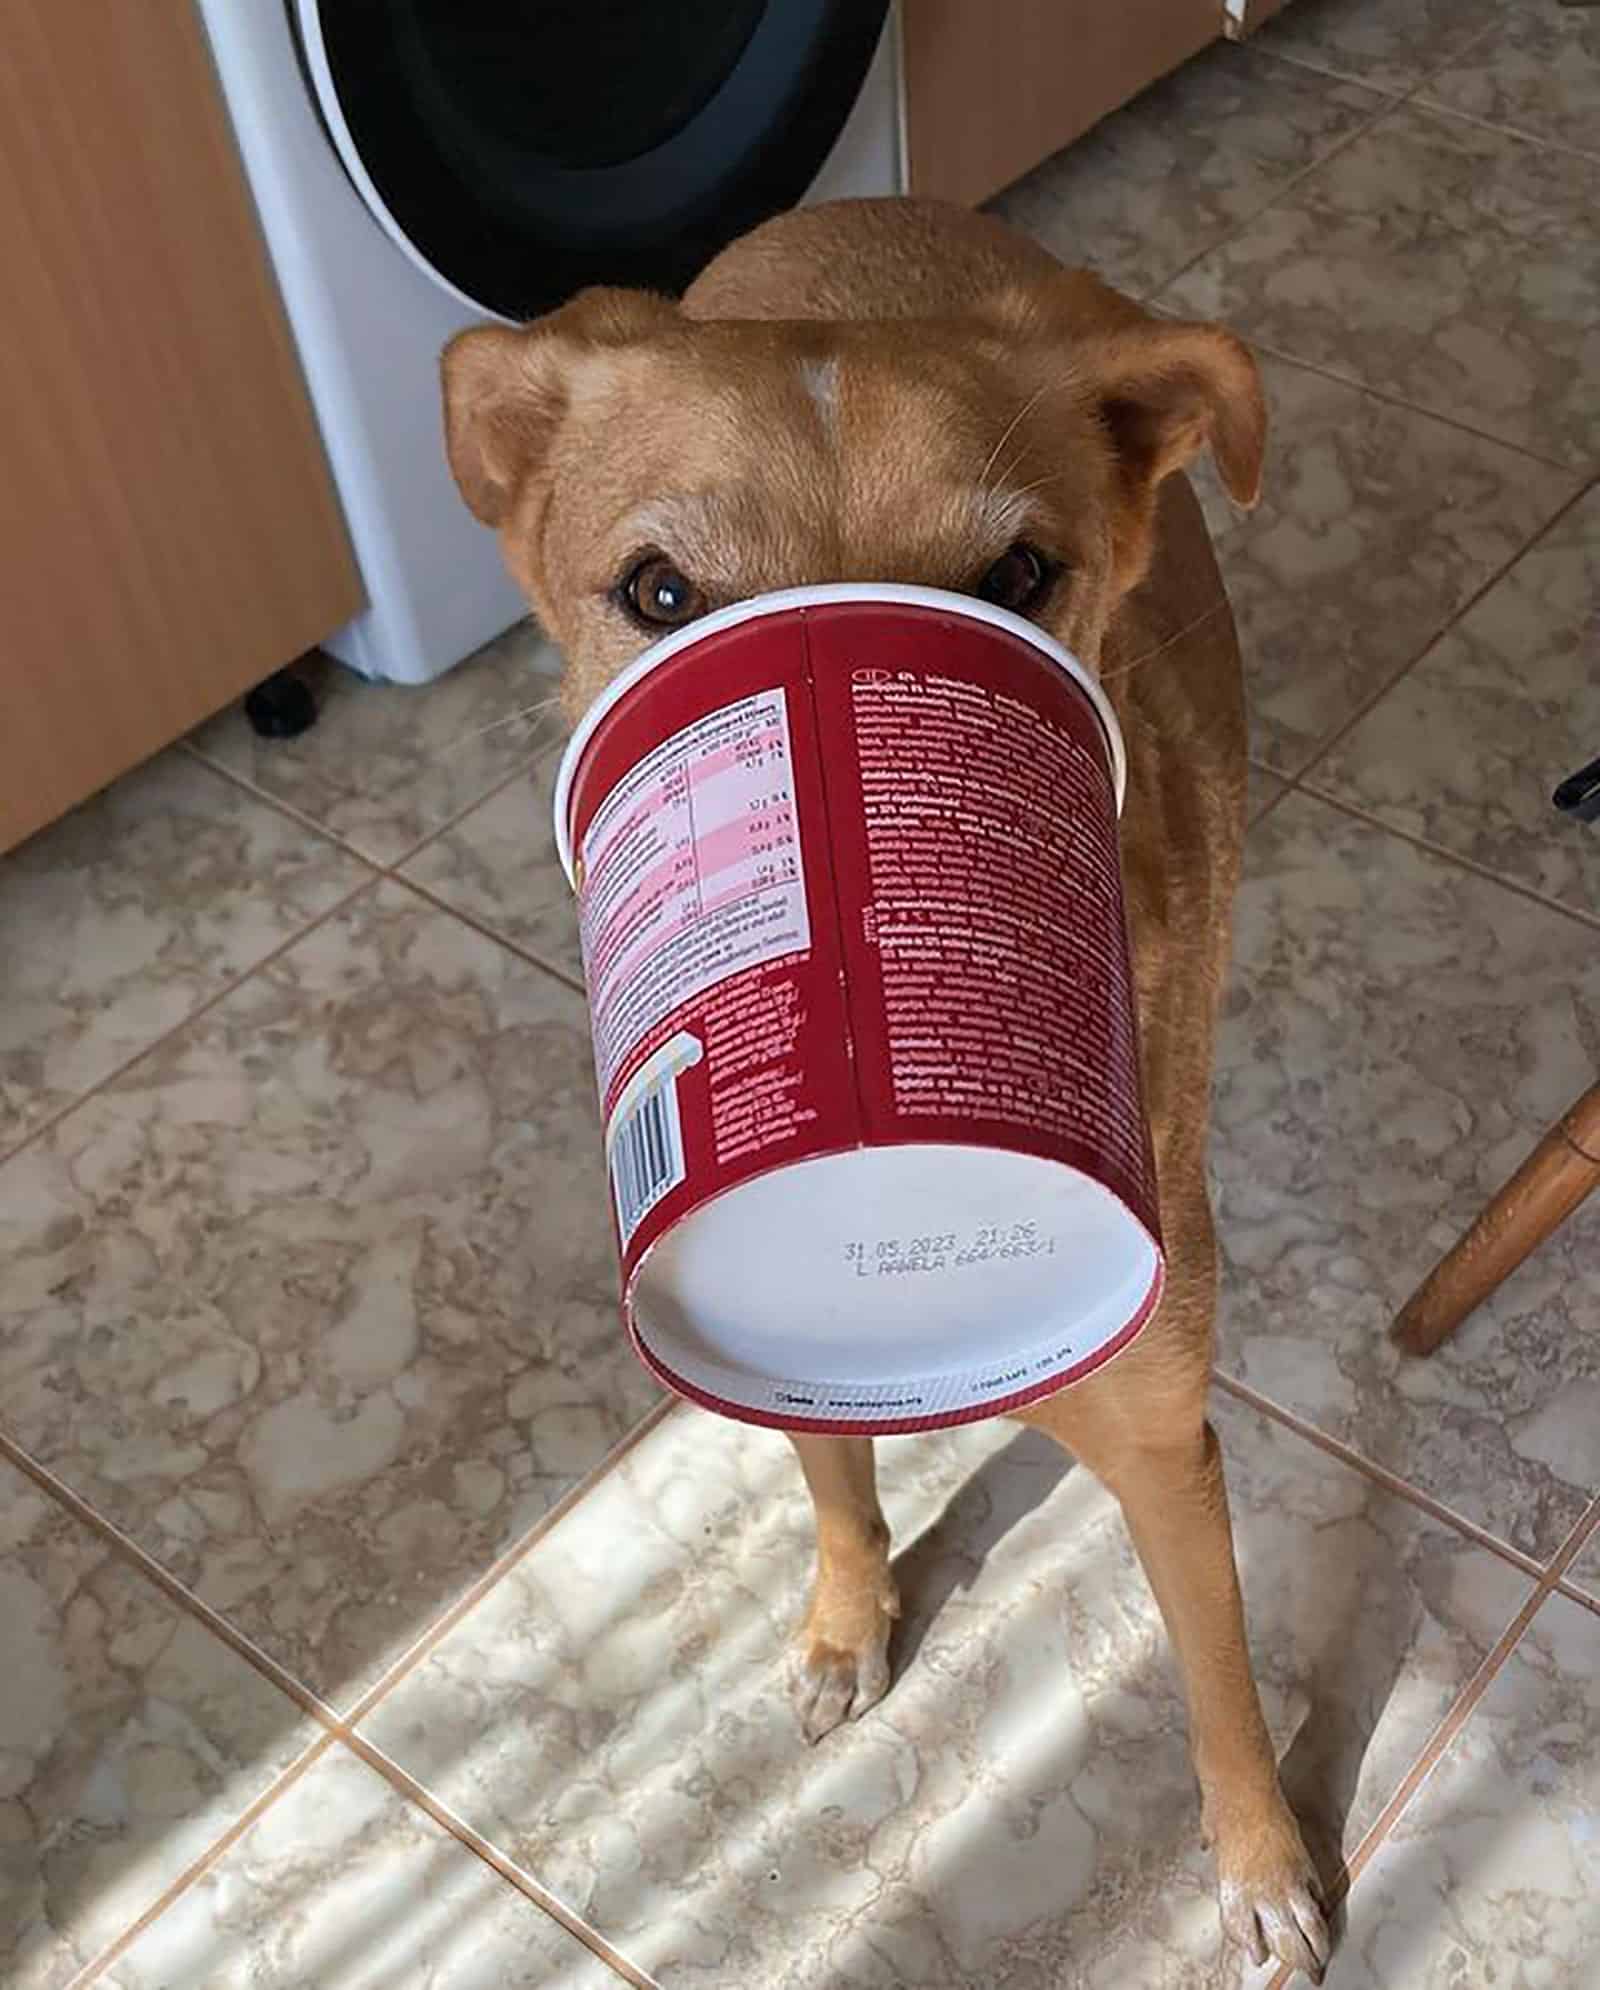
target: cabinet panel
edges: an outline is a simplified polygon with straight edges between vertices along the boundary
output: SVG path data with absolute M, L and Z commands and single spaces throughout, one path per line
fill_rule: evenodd
M 362 601 L 359 581 L 198 18 L 185 0 L 106 6 L 102 0 L 9 0 L 0 75 L 0 285 L 6 301 L 0 344 L 0 849 L 13 843 L 172 739 L 349 618 Z
M 972 204 L 987 198 L 1078 136 L 1140 90 L 1219 37 L 1223 28 L 1223 0 L 1011 0 L 904 0 L 903 25 L 911 191 Z

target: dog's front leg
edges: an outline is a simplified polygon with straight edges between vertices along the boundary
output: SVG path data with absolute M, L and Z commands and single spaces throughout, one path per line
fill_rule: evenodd
M 1169 1632 L 1183 1677 L 1207 1835 L 1216 1849 L 1224 1930 L 1259 1964 L 1271 1955 L 1320 1980 L 1330 1947 L 1315 1871 L 1281 1788 L 1250 1665 L 1219 1446 L 1203 1409 L 1203 1386 L 1181 1392 L 1194 1407 L 1130 1430 L 1124 1406 L 1110 1416 L 1095 1414 L 1093 1381 L 1024 1413 L 1027 1419 L 1055 1435 L 1116 1494 Z
M 889 1565 L 889 1532 L 877 1499 L 872 1440 L 791 1433 L 816 1508 L 817 1564 L 811 1602 L 794 1651 L 793 1693 L 805 1733 L 813 1741 L 881 1700 L 889 1685 L 888 1642 L 899 1604 Z

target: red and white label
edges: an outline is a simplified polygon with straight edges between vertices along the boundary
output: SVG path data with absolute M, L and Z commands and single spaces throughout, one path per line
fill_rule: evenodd
M 724 705 L 673 733 L 611 791 L 589 824 L 581 844 L 582 938 L 602 1098 L 610 1104 L 613 1080 L 631 1053 L 666 1017 L 744 969 L 807 950 L 810 931 L 793 784 L 793 762 L 785 693 L 774 688 Z
M 862 672 L 850 689 L 893 1108 L 906 1117 L 981 1118 L 1039 1135 L 1087 1142 L 1113 1160 L 1124 1177 L 1137 1180 L 1144 1160 L 1114 832 L 1103 751 L 1028 701 L 984 683 L 941 673 Z M 1064 879 L 1072 880 L 1070 913 L 1064 904 Z

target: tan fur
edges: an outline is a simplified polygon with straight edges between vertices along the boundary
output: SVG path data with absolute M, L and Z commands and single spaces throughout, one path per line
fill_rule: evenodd
M 509 564 L 566 656 L 565 700 L 575 715 L 648 639 L 618 607 L 617 583 L 644 551 L 665 553 L 715 605 L 779 586 L 859 578 L 971 589 L 1012 540 L 1035 542 L 1065 568 L 1038 621 L 1100 673 L 1127 733 L 1131 776 L 1124 818 L 1124 865 L 1170 1283 L 1155 1320 L 1116 1364 L 1026 1413 L 1104 1479 L 1120 1498 L 1185 1675 L 1208 1829 L 1217 1848 L 1227 1931 L 1250 1951 L 1318 1970 L 1327 1945 L 1309 1860 L 1282 1797 L 1248 1662 L 1220 1460 L 1206 1417 L 1217 1272 L 1204 1164 L 1212 1037 L 1242 839 L 1245 735 L 1236 639 L 1200 510 L 1180 469 L 1206 446 L 1238 501 L 1257 496 L 1265 429 L 1260 386 L 1248 351 L 1220 328 L 1161 321 L 993 221 L 928 202 L 846 202 L 779 217 L 719 256 L 677 305 L 627 292 L 591 292 L 527 330 L 464 333 L 447 351 L 444 374 L 450 458 L 467 502 L 501 533 Z M 867 1440 L 810 1437 L 796 1443 L 817 1508 L 819 1555 L 813 1600 L 799 1648 L 797 1697 L 812 1735 L 860 1712 L 884 1691 L 895 1594 Z

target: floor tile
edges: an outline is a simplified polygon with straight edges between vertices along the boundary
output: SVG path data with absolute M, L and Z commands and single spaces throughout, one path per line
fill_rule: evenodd
M 331 830 L 373 860 L 390 865 L 534 755 L 555 707 L 555 652 L 531 624 L 521 624 L 436 681 L 423 686 L 375 685 L 324 659 L 306 666 L 321 709 L 317 724 L 296 740 L 261 740 L 236 706 L 202 728 L 191 739 L 195 750 Z
M 13 1466 L 0 1460 L 0 1651 L 6 1684 L 0 1694 L 0 1977 L 11 1990 L 54 1990 L 147 1908 L 319 1732 L 277 1689 Z
M 1519 4 L 1500 9 L 1499 25 L 1431 78 L 1421 95 L 1423 101 L 1546 141 L 1600 154 L 1600 21 L 1592 11 L 1547 0 L 1519 0 Z
M 810 1507 L 785 1440 L 681 1410 L 665 1423 L 478 1606 L 367 1720 L 375 1739 L 662 1981 L 675 1986 L 1017 1986 L 1233 1985 L 1250 1973 L 1217 1961 L 1219 1933 L 1185 1745 L 1180 1692 L 1156 1613 L 1110 1498 L 1038 1434 L 999 1424 L 878 1446 L 905 1605 L 897 1683 L 883 1705 L 813 1750 L 803 1745 L 781 1686 L 781 1657 L 809 1581 Z M 1526 1577 L 1295 1437 L 1225 1400 L 1218 1402 L 1259 1674 L 1288 1777 L 1320 1841 L 1349 1841 L 1365 1827 L 1532 1585 Z
M 1568 1570 L 1566 1579 L 1575 1587 L 1600 1603 L 1600 1525 L 1596 1525 L 1588 1536 L 1586 1544 Z M 1600 1496 L 1600 1485 L 1596 1493 Z
M 1380 90 L 1407 91 L 1481 35 L 1503 11 L 1502 0 L 1292 0 L 1261 32 L 1255 45 L 1278 56 L 1306 63 L 1331 74 L 1354 78 Z
M 1200 316 L 1216 317 L 1285 354 L 1317 363 L 1557 462 L 1590 467 L 1600 458 L 1600 258 L 1594 255 L 1594 214 L 1600 205 L 1600 164 L 1453 118 L 1404 106 L 1339 152 L 1163 294 L 1161 301 Z
M 1559 1595 L 1547 1601 L 1463 1729 L 1352 1890 L 1348 1923 L 1327 1978 L 1327 1990 L 1461 1990 L 1468 1985 L 1578 1987 L 1600 1978 L 1600 1711 L 1600 1619 Z
M 326 1754 L 140 1936 L 103 1980 L 117 1990 L 412 1990 L 613 1990 L 622 1979 L 546 1913 L 458 1843 L 357 1758 L 337 1748 Z
M 1600 499 L 1598 489 L 1562 518 L 1311 774 L 1309 783 L 1585 913 L 1600 914 L 1600 825 L 1580 823 L 1552 808 L 1550 794 L 1559 781 L 1600 754 Z
M 583 970 L 574 897 L 557 856 L 551 811 L 553 788 L 562 750 L 557 744 L 536 765 L 529 779 L 518 779 L 476 807 L 404 867 L 404 875 L 561 972 L 581 982 Z
M 1292 774 L 1390 678 L 1421 654 L 1437 631 L 1552 518 L 1577 485 L 1572 475 L 1307 369 L 1265 357 L 1261 363 L 1270 409 L 1268 465 L 1263 500 L 1245 515 L 1227 501 L 1207 463 L 1197 477 L 1241 639 L 1250 704 L 1253 754 Z
M 0 1116 L 0 1152 L 99 1082 L 356 886 L 367 873 L 354 859 L 178 750 L 147 763 L 0 860 Z
M 1246 219 L 1299 173 L 1388 106 L 1370 92 L 1260 57 L 1232 44 L 1217 44 L 1163 80 L 999 197 L 992 211 L 1036 238 L 1067 263 L 1090 265 L 1109 281 L 1138 295 L 1150 291 Z
M 1280 776 L 1252 760 L 1248 768 L 1248 814 L 1252 823 L 1287 792 L 1289 784 Z
M 13 1160 L 0 1179 L 0 1402 L 17 1437 L 300 1677 L 331 1699 L 353 1692 L 619 1439 L 657 1396 L 621 1334 L 583 999 L 399 885 L 387 885 L 321 928 Z
M 1410 1291 L 1600 1065 L 1600 996 L 1593 929 L 1296 793 L 1250 835 L 1236 928 L 1234 971 L 1220 1031 L 1213 1153 L 1225 1267 L 1220 1329 L 1223 1367 L 1528 1553 L 1552 1554 L 1600 1482 L 1600 1341 L 1585 1327 L 1600 1302 L 1600 1201 L 1575 1215 L 1429 1360 L 1401 1358 L 1386 1331 Z

